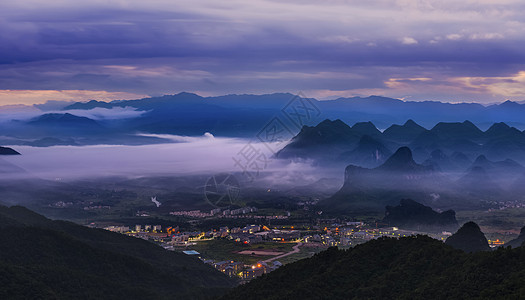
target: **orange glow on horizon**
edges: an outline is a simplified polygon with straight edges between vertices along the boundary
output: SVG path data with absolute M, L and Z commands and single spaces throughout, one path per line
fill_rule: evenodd
M 103 101 L 121 100 L 138 99 L 148 97 L 147 95 L 127 92 L 114 92 L 99 90 L 0 90 L 0 106 L 9 105 L 17 105 L 21 104 L 26 105 L 41 104 L 51 100 L 62 101 L 68 101 L 79 102 L 92 100 Z

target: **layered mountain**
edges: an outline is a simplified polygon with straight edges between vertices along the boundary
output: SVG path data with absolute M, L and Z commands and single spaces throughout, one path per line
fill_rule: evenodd
M 490 249 L 488 242 L 485 236 L 477 224 L 473 222 L 467 222 L 455 233 L 446 240 L 444 243 L 454 248 L 462 250 L 468 253 L 473 252 L 485 251 L 489 251 Z
M 337 161 L 344 163 L 351 160 L 355 162 L 348 165 L 345 170 L 343 187 L 331 197 L 319 203 L 320 209 L 328 213 L 344 212 L 353 215 L 365 212 L 377 214 L 387 205 L 396 205 L 400 199 L 408 198 L 413 199 L 419 199 L 422 203 L 442 210 L 478 207 L 500 207 L 494 203 L 509 200 L 524 200 L 525 168 L 517 162 L 510 159 L 495 161 L 489 160 L 485 155 L 480 155 L 472 162 L 464 153 L 454 152 L 449 155 L 438 149 L 431 152 L 430 157 L 421 164 L 416 162 L 412 150 L 406 146 L 400 147 L 388 159 L 384 159 L 388 153 L 388 148 L 374 139 L 365 135 L 361 139 L 354 150 L 346 152 L 338 157 Z M 436 134 L 428 131 L 422 134 Z M 326 153 L 331 153 L 329 149 L 325 149 Z
M 488 159 L 483 155 L 479 155 L 468 169 L 466 175 L 460 179 L 460 183 L 467 188 L 479 189 L 481 187 L 486 189 L 491 187 L 500 188 L 506 188 L 512 185 L 516 178 L 518 178 L 525 174 L 525 167 L 515 161 L 510 159 L 506 159 L 502 161 L 492 161 Z
M 488 171 L 495 173 L 502 173 L 521 174 L 525 172 L 525 167 L 524 167 L 515 161 L 508 159 L 501 161 L 492 162 L 483 155 L 479 155 L 476 159 L 471 166 L 471 168 L 478 167 L 482 168 Z
M 86 117 L 82 117 L 67 113 L 48 113 L 27 121 L 13 121 L 5 126 L 4 130 L 7 135 L 23 139 L 29 139 L 49 137 L 54 137 L 56 138 L 74 136 L 83 136 L 104 135 L 107 133 L 104 127 L 94 120 Z
M 446 154 L 438 148 L 430 153 L 430 157 L 421 164 L 431 166 L 437 171 L 446 172 L 462 172 L 468 168 L 473 162 L 464 154 L 460 152 L 455 152 L 450 155 L 446 155 Z
M 199 136 L 209 132 L 217 136 L 229 136 L 252 137 L 258 133 L 264 126 L 290 102 L 294 99 L 294 94 L 280 93 L 264 95 L 231 95 L 216 97 L 202 97 L 196 94 L 183 92 L 179 94 L 133 100 L 119 101 L 114 101 L 110 103 L 92 101 L 87 103 L 76 103 L 63 109 L 65 110 L 78 109 L 88 110 L 95 108 L 133 108 L 143 112 L 140 116 L 120 122 L 117 127 L 122 131 L 133 132 L 142 132 L 162 134 L 190 135 Z M 321 121 L 316 118 L 315 123 Z
M 423 205 L 410 199 L 402 199 L 399 205 L 395 206 L 387 206 L 386 209 L 385 216 L 382 222 L 392 226 L 401 227 L 399 228 L 436 232 L 455 230 L 459 227 L 453 210 L 449 210 L 442 212 L 434 211 L 431 207 Z
M 260 299 L 518 299 L 525 291 L 523 280 L 525 273 L 525 247 L 514 249 L 502 249 L 482 255 L 458 251 L 440 241 L 424 236 L 412 236 L 398 239 L 382 238 L 365 243 L 346 250 L 331 248 L 310 258 L 286 265 L 264 276 L 236 288 L 221 298 L 225 300 Z
M 320 203 L 321 207 L 328 212 L 334 211 L 345 212 L 354 212 L 361 211 L 378 212 L 383 210 L 386 205 L 394 205 L 398 203 L 399 199 L 408 198 L 424 199 L 425 203 L 433 199 L 432 194 L 438 192 L 441 186 L 445 183 L 439 174 L 436 173 L 431 167 L 418 164 L 413 159 L 411 150 L 406 147 L 401 147 L 381 165 L 375 168 L 371 169 L 350 165 L 346 167 L 343 187 L 335 194 L 330 198 Z
M 196 258 L 168 251 L 150 242 L 99 229 L 93 229 L 67 222 L 50 220 L 20 206 L 8 207 L 0 206 L 0 273 L 3 279 L 0 297 L 4 299 L 49 299 L 53 298 L 72 299 L 195 299 L 219 295 L 234 284 L 229 278 L 207 265 L 203 264 Z
M 425 129 L 415 123 L 430 128 L 440 122 L 462 122 L 467 119 L 484 128 L 490 122 L 505 122 L 521 129 L 525 129 L 524 114 L 524 105 L 512 102 L 503 103 L 499 105 L 485 106 L 478 104 L 455 104 L 436 102 L 413 102 L 376 96 L 347 98 L 322 101 L 310 98 L 300 97 L 287 93 L 281 93 L 261 95 L 227 95 L 215 97 L 203 97 L 190 93 L 180 93 L 175 95 L 170 95 L 132 100 L 106 102 L 94 101 L 73 104 L 63 108 L 64 114 L 92 115 L 91 119 L 111 131 L 118 132 L 118 143 L 128 143 L 143 144 L 161 142 L 157 140 L 139 139 L 132 136 L 138 132 L 147 133 L 187 135 L 202 135 L 209 132 L 217 136 L 254 137 L 273 119 L 277 117 L 292 134 L 298 132 L 302 125 L 314 126 L 323 119 L 341 120 L 350 124 L 361 123 L 355 130 L 372 137 L 378 139 L 377 132 L 368 131 L 371 126 L 365 123 L 372 122 L 379 128 L 387 128 L 381 138 L 396 140 L 390 151 L 394 151 L 398 146 L 406 145 Z M 52 131 L 48 133 L 34 130 L 26 124 L 37 120 L 19 120 L 1 128 L 0 133 L 11 138 L 16 144 L 25 144 L 29 135 L 33 139 L 56 138 L 65 134 L 60 131 Z M 519 144 L 505 138 L 490 144 L 493 153 L 487 157 L 494 159 L 499 154 L 498 144 L 505 145 L 501 148 L 506 154 Z M 75 142 L 82 144 L 111 142 L 112 138 L 105 138 L 100 141 L 85 139 L 85 135 L 91 135 L 93 131 L 79 131 Z M 131 115 L 120 117 L 118 113 L 123 110 L 136 112 Z M 107 117 L 97 117 L 102 109 Z M 393 124 L 398 124 L 410 120 L 404 124 L 389 128 Z M 461 130 L 457 133 L 470 134 Z M 57 116 L 45 116 L 52 119 Z M 102 134 L 109 134 L 106 130 Z
M 433 166 L 438 170 L 444 172 L 464 172 L 478 156 L 483 155 L 489 159 L 500 161 L 511 159 L 515 160 L 519 163 L 525 163 L 525 134 L 515 128 L 502 123 L 493 124 L 486 132 L 482 131 L 469 121 L 449 123 L 441 122 L 429 130 L 422 127 L 410 120 L 403 125 L 392 125 L 381 133 L 371 122 L 357 123 L 351 127 L 346 125 L 340 120 L 333 121 L 325 120 L 316 126 L 310 127 L 306 126 L 278 153 L 277 157 L 309 159 L 335 164 L 352 164 L 363 167 L 375 167 L 383 162 L 384 158 L 401 146 L 409 146 L 413 151 L 414 159 L 420 163 Z
M 392 153 L 383 143 L 376 139 L 368 135 L 363 135 L 353 150 L 344 152 L 340 156 L 339 162 L 354 164 L 359 165 L 365 167 L 375 167 L 385 162 L 392 154 Z
M 37 147 L 44 147 L 62 145 L 76 145 L 109 144 L 127 144 L 129 145 L 152 144 L 169 141 L 160 138 L 137 135 L 137 130 L 129 128 L 125 129 L 119 128 L 125 121 L 102 122 L 89 118 L 68 113 L 47 113 L 29 120 L 15 120 L 10 122 L 4 123 L 0 130 L 0 135 L 10 138 L 3 141 L 15 145 L 27 145 Z
M 484 168 L 480 167 L 474 167 L 469 169 L 467 173 L 457 180 L 457 184 L 466 192 L 470 194 L 475 197 L 496 197 L 501 196 L 502 192 L 503 192 L 502 188 Z
M 13 149 L 8 147 L 4 147 L 0 146 L 0 155 L 20 155 L 20 153 Z
M 430 167 L 421 165 L 416 163 L 413 158 L 410 148 L 406 147 L 401 147 L 382 165 L 375 170 L 382 171 L 392 173 L 403 174 L 408 176 L 422 174 L 426 174 L 434 170 Z
M 260 95 L 229 95 L 210 97 L 203 97 L 190 93 L 184 92 L 178 94 L 132 100 L 106 102 L 98 101 L 92 101 L 84 103 L 76 103 L 64 108 L 64 110 L 89 110 L 95 108 L 131 107 L 146 111 L 179 110 L 192 110 L 196 107 L 204 108 L 212 106 L 233 110 L 242 110 L 245 115 L 239 115 L 245 128 L 251 128 L 253 123 L 245 121 L 263 114 L 267 111 L 274 115 L 293 102 L 308 99 L 326 118 L 335 119 L 341 119 L 346 122 L 366 122 L 371 121 L 375 124 L 385 128 L 402 120 L 412 119 L 426 127 L 430 127 L 442 121 L 456 122 L 468 119 L 477 124 L 489 122 L 506 122 L 510 124 L 525 125 L 523 121 L 524 105 L 514 102 L 507 102 L 496 105 L 486 106 L 470 103 L 460 103 L 456 104 L 426 101 L 420 102 L 408 101 L 378 96 L 343 98 L 320 101 L 310 98 L 297 97 L 288 93 L 280 93 Z M 204 128 L 211 132 L 214 128 Z
M 98 128 L 101 126 L 97 122 L 89 118 L 85 117 L 81 117 L 67 113 L 62 114 L 60 113 L 48 113 L 50 114 L 45 114 L 30 121 L 28 124 L 37 126 L 52 127 L 68 127 L 83 128 L 81 127 L 90 128 Z

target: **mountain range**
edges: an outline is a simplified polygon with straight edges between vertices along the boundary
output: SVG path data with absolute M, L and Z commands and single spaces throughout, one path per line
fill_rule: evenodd
M 502 122 L 521 129 L 525 129 L 525 105 L 509 101 L 499 104 L 484 106 L 482 104 L 403 101 L 379 96 L 344 98 L 320 101 L 312 98 L 301 97 L 286 93 L 259 95 L 232 95 L 205 97 L 190 93 L 178 93 L 180 94 L 131 100 L 77 102 L 62 108 L 62 111 L 42 112 L 42 115 L 28 119 L 20 119 L 4 122 L 0 128 L 0 143 L 13 145 L 22 144 L 37 146 L 109 143 L 143 144 L 165 142 L 166 140 L 135 135 L 139 133 L 167 134 L 199 136 L 209 132 L 216 136 L 255 137 L 272 119 L 277 118 L 287 130 L 293 133 L 300 131 L 303 125 L 315 125 L 323 119 L 339 119 L 347 123 L 363 123 L 372 122 L 382 130 L 410 119 L 416 121 L 405 124 L 403 128 L 392 127 L 385 131 L 385 136 L 397 141 L 412 140 L 425 129 L 417 124 L 430 128 L 440 122 L 454 123 L 470 120 L 481 128 L 487 128 L 493 123 Z M 101 117 L 98 110 L 104 110 L 110 115 L 118 110 L 129 110 L 135 113 L 124 117 Z M 375 138 L 378 133 L 368 124 L 362 124 L 368 135 Z M 498 135 L 498 128 L 493 128 L 494 133 Z M 492 147 L 492 151 L 498 152 L 497 147 Z M 91 117 L 82 116 L 89 112 Z M 399 130 L 403 131 L 399 137 Z M 513 147 L 512 142 L 508 147 Z
M 365 168 L 353 165 L 348 165 L 345 170 L 343 187 L 331 197 L 319 203 L 320 207 L 328 213 L 336 212 L 369 213 L 373 214 L 384 210 L 385 206 L 397 204 L 400 198 L 418 199 L 424 203 L 430 203 L 431 194 L 441 192 L 448 181 L 430 166 L 424 166 L 414 161 L 411 150 L 407 147 L 401 147 L 381 165 L 375 168 Z
M 519 201 L 523 200 L 522 194 L 525 171 L 521 165 L 513 161 L 508 160 L 497 162 L 490 161 L 483 156 L 479 156 L 465 171 L 456 176 L 437 170 L 431 165 L 418 164 L 414 159 L 409 147 L 401 147 L 377 168 L 366 168 L 350 164 L 345 169 L 344 182 L 341 188 L 332 196 L 318 203 L 319 209 L 329 214 L 345 214 L 354 216 L 364 214 L 378 214 L 384 211 L 385 206 L 395 206 L 400 199 L 417 199 L 421 204 L 442 210 L 457 209 L 461 210 L 475 208 L 482 209 L 499 207 L 497 203 L 503 201 Z
M 412 150 L 415 160 L 426 165 L 432 165 L 435 169 L 446 172 L 462 171 L 481 155 L 488 159 L 506 161 L 496 164 L 501 166 L 505 164 L 514 164 L 513 160 L 525 165 L 525 133 L 503 123 L 496 123 L 484 132 L 469 121 L 450 123 L 441 122 L 427 130 L 410 119 L 402 125 L 392 125 L 381 133 L 371 122 L 355 123 L 352 127 L 339 120 L 325 120 L 314 126 L 304 126 L 298 134 L 282 149 L 275 156 L 279 158 L 294 159 L 311 159 L 323 164 L 352 164 L 364 167 L 375 167 L 385 162 L 388 157 L 397 149 L 402 146 L 407 146 Z
M 79 109 L 83 110 L 96 108 L 133 107 L 146 111 L 153 111 L 161 108 L 169 111 L 202 108 L 207 111 L 215 109 L 220 112 L 220 108 L 242 110 L 251 115 L 252 112 L 257 111 L 264 115 L 268 112 L 274 114 L 295 99 L 307 99 L 313 103 L 326 118 L 339 118 L 346 122 L 358 122 L 371 121 L 384 128 L 393 123 L 397 123 L 403 120 L 412 119 L 426 126 L 432 126 L 440 121 L 453 122 L 469 119 L 482 126 L 499 121 L 506 122 L 522 128 L 525 123 L 522 118 L 525 113 L 525 105 L 510 101 L 487 106 L 473 103 L 460 103 L 454 104 L 435 101 L 408 101 L 378 96 L 342 98 L 331 100 L 319 100 L 312 98 L 307 98 L 301 95 L 297 96 L 289 93 L 281 93 L 258 95 L 231 95 L 204 97 L 190 93 L 184 92 L 179 94 L 133 100 L 105 102 L 97 101 L 92 101 L 85 103 L 76 103 L 64 108 L 64 110 Z

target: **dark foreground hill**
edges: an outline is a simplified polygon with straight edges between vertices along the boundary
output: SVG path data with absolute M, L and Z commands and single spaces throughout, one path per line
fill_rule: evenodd
M 11 207 L 0 206 L 0 277 L 2 282 L 0 292 L 0 299 L 200 299 L 221 294 L 228 288 L 233 286 L 233 282 L 221 273 L 202 263 L 197 259 L 180 253 L 170 252 L 158 246 L 146 241 L 99 229 L 93 229 L 63 221 L 52 221 L 25 208 L 17 206 Z
M 484 252 L 469 254 L 451 247 L 426 236 L 414 236 L 399 239 L 383 238 L 366 243 L 347 250 L 339 250 L 331 248 L 310 258 L 287 265 L 267 275 L 263 276 L 233 290 L 221 299 L 235 300 L 240 299 L 406 299 L 521 299 L 525 293 L 525 248 L 507 249 L 502 248 L 492 252 Z

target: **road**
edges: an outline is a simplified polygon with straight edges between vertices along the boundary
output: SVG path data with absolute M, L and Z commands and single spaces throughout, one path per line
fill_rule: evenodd
M 275 260 L 288 256 L 294 254 L 299 253 L 300 249 L 299 249 L 302 244 L 304 243 L 300 242 L 292 248 L 294 250 L 290 252 L 268 259 L 263 261 L 263 262 L 268 263 Z

